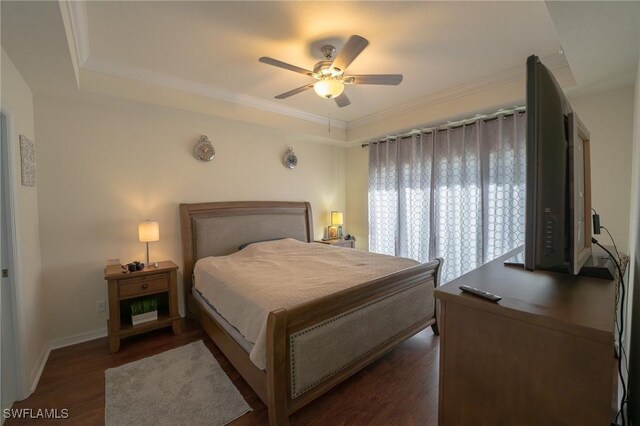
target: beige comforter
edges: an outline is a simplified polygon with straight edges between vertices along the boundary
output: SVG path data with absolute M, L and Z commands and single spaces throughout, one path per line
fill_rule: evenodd
M 318 243 L 306 243 L 291 239 L 255 243 L 236 253 L 226 256 L 202 258 L 196 264 L 194 270 L 195 286 L 223 317 L 254 345 L 249 357 L 259 368 L 266 369 L 266 326 L 269 312 L 281 308 L 290 308 L 300 304 L 418 264 L 414 260 L 336 247 Z

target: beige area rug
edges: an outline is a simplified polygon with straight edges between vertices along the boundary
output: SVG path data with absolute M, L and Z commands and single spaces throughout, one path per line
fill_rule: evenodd
M 105 425 L 110 426 L 135 425 L 224 425 L 252 410 L 224 372 L 202 341 L 199 341 L 112 369 L 105 370 L 106 387 L 105 398 Z

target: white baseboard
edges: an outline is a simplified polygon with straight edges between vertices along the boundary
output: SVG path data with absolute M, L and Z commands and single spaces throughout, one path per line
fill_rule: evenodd
M 48 344 L 45 344 L 40 354 L 39 355 L 30 375 L 30 381 L 29 379 L 30 386 L 28 390 L 28 395 L 25 396 L 25 398 L 33 393 L 35 390 L 39 381 L 51 351 Z
M 76 344 L 100 338 L 107 336 L 107 328 L 101 328 L 101 329 L 52 340 L 45 344 L 35 364 L 30 376 L 30 382 L 29 395 L 35 391 L 51 351 Z
M 52 340 L 49 342 L 48 346 L 50 350 L 53 350 L 69 346 L 76 344 L 85 342 L 107 336 L 107 327 L 100 329 L 65 337 Z

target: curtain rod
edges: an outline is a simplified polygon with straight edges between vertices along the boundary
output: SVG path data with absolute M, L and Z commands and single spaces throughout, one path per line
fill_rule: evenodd
M 387 140 L 393 140 L 405 138 L 417 133 L 431 133 L 435 131 L 443 131 L 449 129 L 455 129 L 460 128 L 466 125 L 472 125 L 482 119 L 484 123 L 498 119 L 500 115 L 507 117 L 517 114 L 521 114 L 526 112 L 524 105 L 507 110 L 502 109 L 490 114 L 478 115 L 474 117 L 447 123 L 430 128 L 416 129 L 409 132 L 394 136 L 386 136 Z M 362 148 L 368 147 L 372 143 L 385 143 L 386 140 L 378 140 L 374 139 L 372 142 L 360 144 Z

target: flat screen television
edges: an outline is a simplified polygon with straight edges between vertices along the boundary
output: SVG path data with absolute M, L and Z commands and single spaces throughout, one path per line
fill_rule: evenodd
M 536 56 L 532 55 L 527 60 L 526 106 L 527 110 L 527 159 L 526 224 L 524 263 L 526 270 L 542 269 L 562 271 L 578 274 L 591 255 L 591 228 L 589 219 L 591 215 L 590 180 L 589 133 L 570 106 L 562 90 L 552 74 Z

